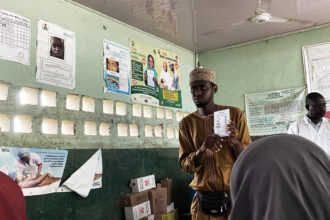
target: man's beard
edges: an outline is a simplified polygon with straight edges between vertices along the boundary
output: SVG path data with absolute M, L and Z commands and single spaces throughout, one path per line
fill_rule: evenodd
M 195 104 L 197 108 L 201 108 L 205 107 L 208 103 L 209 102 L 203 102 L 205 103 L 201 103 Z
M 311 119 L 317 120 L 318 119 L 322 119 L 320 118 L 324 117 L 325 113 L 324 111 L 324 113 L 316 114 L 311 114 L 313 115 L 308 114 L 307 116 Z

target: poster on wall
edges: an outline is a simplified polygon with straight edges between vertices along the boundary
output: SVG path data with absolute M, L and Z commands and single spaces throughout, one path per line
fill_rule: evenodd
M 131 78 L 132 82 L 131 89 L 131 98 L 133 102 L 136 102 L 155 106 L 159 106 L 159 97 L 158 78 L 158 74 L 155 68 L 156 60 L 156 50 L 151 46 L 138 41 L 134 39 L 130 39 L 130 45 L 131 67 Z
M 160 73 L 159 80 L 159 96 L 160 106 L 166 106 L 171 107 L 182 108 L 181 93 L 181 80 L 178 55 L 162 49 L 158 48 L 156 50 L 157 54 L 156 57 L 157 61 L 156 70 Z
M 303 117 L 306 113 L 304 105 L 305 105 L 305 101 L 306 91 L 305 87 L 300 87 L 302 88 L 297 88 L 273 91 L 245 95 L 245 106 L 249 131 L 251 136 L 258 136 L 276 134 L 282 133 L 286 133 L 291 123 L 295 121 L 300 117 Z
M 126 95 L 130 95 L 130 66 L 129 49 L 123 46 L 106 40 L 103 41 L 104 53 L 104 79 L 106 83 L 106 87 L 104 88 L 104 92 L 111 92 L 118 93 Z
M 182 107 L 181 92 L 181 79 L 179 65 L 179 57 L 175 54 L 159 48 L 154 48 L 151 46 L 138 41 L 134 39 L 130 39 L 131 72 L 131 78 L 132 82 L 131 91 L 131 100 L 134 102 L 156 106 L 164 106 L 180 108 Z
M 72 89 L 76 88 L 75 87 L 75 66 L 76 58 L 75 33 L 68 30 L 62 28 L 54 24 L 41 20 L 39 20 L 38 23 L 37 46 L 37 66 L 36 81 L 39 82 L 61 87 Z
M 0 9 L 0 59 L 11 61 L 27 65 L 31 64 L 30 63 L 30 41 L 31 35 L 30 20 L 24 17 L 11 12 Z
M 22 189 L 24 196 L 28 196 L 52 193 L 58 188 L 61 181 L 67 158 L 68 150 L 53 150 L 49 149 L 27 148 L 5 147 L 0 147 L 0 171 L 11 177 Z
M 323 95 L 326 100 L 326 109 L 327 107 L 326 117 L 330 119 L 330 43 L 325 43 L 303 47 L 302 51 L 303 53 L 304 68 L 307 87 L 308 93 L 313 92 L 317 92 Z

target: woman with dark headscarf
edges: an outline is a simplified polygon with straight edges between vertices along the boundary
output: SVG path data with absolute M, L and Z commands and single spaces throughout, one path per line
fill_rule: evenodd
M 233 205 L 230 220 L 330 220 L 330 161 L 328 156 L 323 150 L 313 143 L 301 137 L 292 135 L 275 135 L 255 141 L 245 150 L 241 153 L 232 170 L 230 187 Z

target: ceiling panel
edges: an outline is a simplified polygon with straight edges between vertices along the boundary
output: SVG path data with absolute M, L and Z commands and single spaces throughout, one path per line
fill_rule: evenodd
M 164 0 L 74 0 L 75 2 L 100 12 L 132 26 L 159 37 L 192 51 L 196 51 L 197 53 L 204 52 L 246 42 L 258 40 L 280 34 L 286 33 L 320 25 L 330 23 L 330 1 L 327 0 L 258 0 Z M 253 16 L 258 6 L 263 9 L 258 12 L 266 12 L 267 19 L 277 17 L 296 19 L 309 22 L 299 22 L 273 23 L 256 24 L 249 21 L 249 18 Z

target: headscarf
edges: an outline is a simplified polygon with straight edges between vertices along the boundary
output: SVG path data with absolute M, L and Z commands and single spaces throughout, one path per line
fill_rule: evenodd
M 298 136 L 297 135 L 276 135 L 257 140 L 241 153 L 232 170 L 230 187 L 233 205 L 230 220 L 330 220 L 330 163 L 329 158 L 325 152 L 319 147 L 308 140 Z
M 189 79 L 189 83 L 191 84 L 193 82 L 197 81 L 201 81 L 201 80 L 210 82 L 214 84 L 216 84 L 216 78 L 215 73 L 214 71 L 203 68 L 200 68 L 198 67 L 194 69 L 190 72 Z
M 22 148 L 22 150 L 21 148 L 17 154 L 17 155 L 20 159 L 22 157 L 30 154 L 30 151 L 28 149 L 24 148 Z
M 0 173 L 0 219 L 3 220 L 25 220 L 26 218 L 26 210 L 24 197 L 20 187 L 11 178 L 5 174 L 1 172 Z

